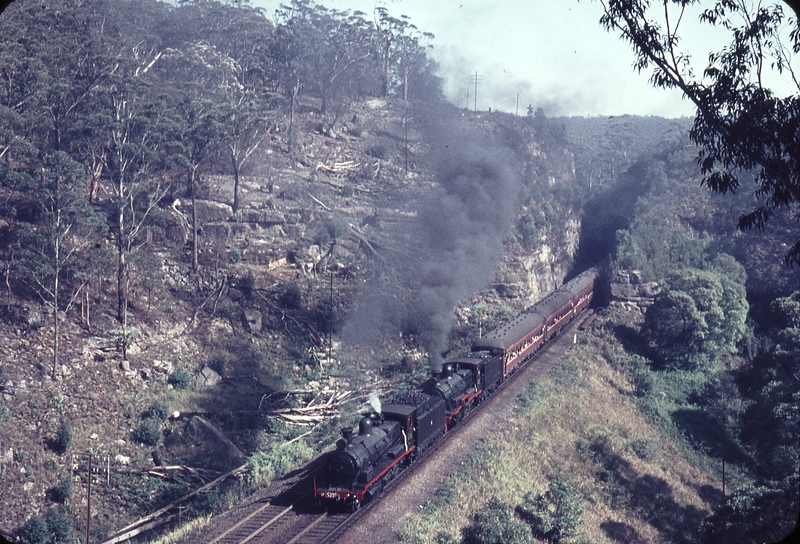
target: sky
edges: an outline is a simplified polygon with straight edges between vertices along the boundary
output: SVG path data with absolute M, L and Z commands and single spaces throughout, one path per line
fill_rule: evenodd
M 541 107 L 548 116 L 571 115 L 654 115 L 671 118 L 694 115 L 692 105 L 681 97 L 681 92 L 655 89 L 648 84 L 649 73 L 636 74 L 633 69 L 634 55 L 628 44 L 599 26 L 602 5 L 596 0 L 321 0 L 317 3 L 332 9 L 362 11 L 371 17 L 376 4 L 387 8 L 393 16 L 407 15 L 420 31 L 434 33 L 432 55 L 440 65 L 447 98 L 454 104 L 475 109 L 475 86 L 469 83 L 478 75 L 477 109 L 484 111 L 490 109 L 524 115 L 529 104 L 535 109 Z M 717 42 L 706 32 L 686 35 L 691 42 L 693 57 L 705 60 L 709 51 L 719 49 L 719 36 Z M 264 8 L 267 16 L 271 18 L 279 4 L 288 0 L 251 0 L 251 6 Z

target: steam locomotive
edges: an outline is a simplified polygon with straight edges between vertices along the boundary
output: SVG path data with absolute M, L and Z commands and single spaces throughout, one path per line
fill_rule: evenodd
M 324 475 L 314 481 L 314 496 L 318 503 L 329 506 L 344 505 L 354 510 L 377 494 L 406 467 L 422 455 L 469 412 L 477 407 L 532 357 L 545 343 L 553 338 L 591 302 L 598 273 L 597 269 L 589 269 L 567 283 L 508 322 L 498 327 L 473 343 L 470 354 L 445 361 L 441 372 L 435 374 L 417 389 L 397 397 L 390 404 L 384 404 L 380 412 L 369 414 L 360 420 L 357 436 L 352 428 L 344 428 L 336 449 L 326 455 Z

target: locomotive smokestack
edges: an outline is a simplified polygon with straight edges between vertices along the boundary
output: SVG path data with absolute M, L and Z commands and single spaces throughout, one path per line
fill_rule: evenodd
M 344 439 L 347 443 L 351 442 L 353 437 L 353 428 L 351 427 L 344 427 L 346 428 L 342 428 L 341 432 Z

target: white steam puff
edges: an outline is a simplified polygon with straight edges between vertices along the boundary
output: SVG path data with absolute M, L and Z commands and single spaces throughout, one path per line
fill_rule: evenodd
M 372 408 L 377 414 L 381 414 L 382 405 L 377 391 L 373 389 L 370 393 L 368 397 L 368 402 Z

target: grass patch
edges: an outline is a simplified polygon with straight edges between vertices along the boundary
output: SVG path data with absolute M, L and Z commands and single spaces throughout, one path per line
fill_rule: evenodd
M 581 504 L 583 522 L 577 530 L 576 541 L 613 542 L 621 534 L 635 541 L 665 543 L 692 539 L 704 516 L 711 511 L 712 490 L 722 486 L 714 478 L 697 470 L 694 457 L 688 460 L 672 443 L 674 437 L 642 415 L 637 404 L 636 387 L 627 373 L 611 365 L 601 355 L 604 342 L 614 341 L 584 334 L 584 339 L 572 348 L 553 371 L 519 396 L 515 420 L 510 429 L 492 435 L 443 484 L 419 512 L 412 515 L 401 533 L 404 543 L 435 544 L 439 535 L 459 535 L 470 522 L 468 514 L 484 508 L 488 497 L 497 496 L 514 508 L 525 504 L 525 497 L 546 497 L 553 481 L 568 482 L 575 504 Z

